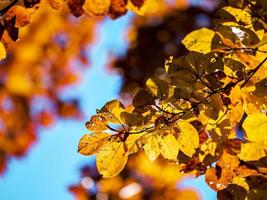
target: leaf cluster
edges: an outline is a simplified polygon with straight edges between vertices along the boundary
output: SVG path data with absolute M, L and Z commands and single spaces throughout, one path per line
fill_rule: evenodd
M 246 178 L 252 176 L 266 176 L 266 166 L 260 167 L 259 161 L 267 156 L 266 136 L 266 91 L 267 65 L 266 2 L 260 0 L 254 1 L 238 1 L 229 1 L 229 5 L 222 8 L 216 13 L 213 29 L 203 28 L 190 33 L 181 41 L 189 52 L 185 56 L 169 58 L 166 62 L 165 69 L 166 75 L 162 78 L 152 77 L 147 80 L 145 88 L 138 91 L 134 97 L 131 105 L 125 106 L 118 100 L 110 101 L 92 117 L 85 125 L 92 133 L 82 137 L 79 144 L 78 151 L 85 155 L 97 155 L 96 161 L 99 172 L 105 177 L 114 177 L 125 167 L 129 155 L 143 150 L 151 162 L 160 157 L 172 162 L 178 163 L 182 171 L 187 172 L 193 171 L 196 175 L 205 174 L 207 181 L 213 189 L 218 190 L 226 189 L 228 185 L 235 184 L 243 186 Z M 247 184 L 246 191 L 250 192 L 254 188 Z M 243 131 L 237 129 L 242 124 Z

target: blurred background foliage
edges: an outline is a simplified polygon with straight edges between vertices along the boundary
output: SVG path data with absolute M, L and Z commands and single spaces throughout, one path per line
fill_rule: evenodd
M 39 128 L 45 126 L 50 126 L 59 118 L 72 118 L 81 119 L 81 114 L 78 97 L 71 99 L 64 99 L 64 89 L 69 86 L 77 83 L 88 66 L 88 59 L 86 55 L 86 50 L 89 44 L 93 42 L 94 34 L 94 29 L 98 20 L 83 18 L 77 18 L 70 16 L 67 9 L 56 11 L 50 7 L 43 1 L 39 6 L 38 12 L 35 13 L 30 25 L 20 30 L 19 42 L 8 42 L 8 51 L 7 58 L 1 61 L 0 68 L 0 154 L 1 161 L 0 164 L 1 173 L 5 170 L 5 165 L 9 158 L 19 156 L 24 156 L 33 142 L 37 140 L 37 133 Z
M 75 185 L 70 186 L 69 190 L 70 190 L 77 200 L 84 200 L 88 199 L 97 200 L 121 200 L 125 199 L 132 200 L 139 200 L 143 199 L 154 200 L 179 200 L 190 199 L 195 200 L 199 199 L 198 195 L 193 189 L 184 189 L 177 187 L 184 177 L 178 170 L 177 165 L 168 163 L 162 158 L 158 159 L 154 162 L 150 162 L 144 154 L 139 154 L 139 155 L 131 157 L 130 161 L 127 166 L 120 175 L 110 179 L 102 179 L 95 166 L 84 166 L 81 170 L 81 182 Z

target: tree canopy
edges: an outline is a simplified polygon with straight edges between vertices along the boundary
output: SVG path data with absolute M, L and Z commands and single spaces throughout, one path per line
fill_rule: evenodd
M 166 49 L 158 52 L 162 56 L 167 56 L 164 67 L 159 76 L 152 76 L 147 79 L 144 87 L 135 92 L 130 103 L 125 103 L 121 100 L 111 100 L 95 113 L 85 125 L 90 132 L 81 138 L 78 145 L 78 153 L 85 155 L 96 155 L 96 166 L 98 173 L 94 181 L 98 182 L 98 177 L 111 178 L 100 180 L 101 189 L 116 199 L 124 185 L 137 177 L 123 174 L 125 167 L 134 173 L 143 173 L 153 180 L 149 189 L 156 191 L 148 196 L 152 199 L 161 192 L 167 200 L 188 192 L 175 188 L 175 184 L 182 174 L 187 173 L 197 176 L 204 175 L 208 185 L 217 192 L 218 199 L 264 199 L 267 195 L 267 62 L 267 0 L 228 0 L 226 5 L 219 9 L 212 18 L 212 26 L 190 31 L 181 41 L 185 54 L 179 55 L 178 47 L 167 49 L 163 44 L 155 45 Z M 2 3 L 0 7 L 0 65 L 0 172 L 4 171 L 7 160 L 11 157 L 24 155 L 37 137 L 37 129 L 41 126 L 49 126 L 57 118 L 79 118 L 81 114 L 77 100 L 66 101 L 60 97 L 60 92 L 78 81 L 88 61 L 85 55 L 86 48 L 94 39 L 94 29 L 103 17 L 118 18 L 131 11 L 138 15 L 157 16 L 165 14 L 172 8 L 179 8 L 178 1 L 172 3 L 162 0 L 29 0 L 15 0 Z M 160 185 L 156 184 L 162 180 L 161 174 L 145 174 L 143 169 L 135 168 L 137 162 L 145 162 L 148 168 L 156 171 L 160 168 L 168 180 Z M 147 53 L 136 63 L 148 64 L 148 69 L 157 64 L 155 55 Z M 69 188 L 81 200 L 91 196 L 78 186 Z M 42 109 L 31 106 L 37 98 L 45 100 L 49 106 Z M 161 43 L 167 42 L 166 32 L 157 32 L 157 37 L 161 39 Z M 167 27 L 172 31 L 173 37 L 180 32 L 168 23 Z M 144 48 L 139 44 L 142 51 L 149 51 L 153 44 Z M 139 187 L 147 187 L 143 180 L 138 180 Z M 128 54 L 134 57 L 139 54 L 133 51 Z M 127 167 L 128 157 L 134 157 Z M 141 79 L 151 72 L 145 69 L 146 73 Z M 115 182 L 116 190 L 110 187 Z M 195 194 L 190 192 L 191 197 L 195 199 Z M 154 164 L 147 164 L 146 158 Z M 123 64 L 133 64 L 126 60 Z M 177 169 L 177 177 L 173 173 Z

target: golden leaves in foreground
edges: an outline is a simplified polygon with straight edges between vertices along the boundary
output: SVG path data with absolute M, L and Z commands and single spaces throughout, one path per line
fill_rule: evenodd
M 110 135 L 101 147 L 92 147 L 97 150 L 97 163 L 100 173 L 107 177 L 116 175 L 125 165 L 128 155 L 144 150 L 147 157 L 154 162 L 162 158 L 177 164 L 177 169 L 187 172 L 192 172 L 196 175 L 206 174 L 206 181 L 214 190 L 223 192 L 218 193 L 218 197 L 223 197 L 225 191 L 231 198 L 236 199 L 234 192 L 239 190 L 240 185 L 247 193 L 241 197 L 254 195 L 254 185 L 249 185 L 251 176 L 264 177 L 267 173 L 266 156 L 267 148 L 267 119 L 266 112 L 267 108 L 266 83 L 267 76 L 266 13 L 266 3 L 260 0 L 252 1 L 229 1 L 229 5 L 217 11 L 214 21 L 214 28 L 203 28 L 190 33 L 181 41 L 189 52 L 185 55 L 177 58 L 172 57 L 166 61 L 165 66 L 166 73 L 160 77 L 150 77 L 146 83 L 146 88 L 140 90 L 134 95 L 132 104 L 125 106 L 115 100 L 107 103 L 86 125 L 93 135 L 98 131 L 104 131 Z M 244 118 L 243 131 L 238 129 Z M 119 160 L 120 155 L 122 161 L 115 164 L 112 159 Z M 85 145 L 82 139 L 79 146 Z M 102 147 L 105 151 L 101 151 Z
M 129 154 L 127 150 L 124 146 L 124 143 L 116 142 L 106 142 L 102 147 L 97 154 L 96 162 L 97 168 L 98 169 L 100 174 L 107 178 L 116 176 L 117 174 L 123 170 L 127 162 L 128 158 L 128 154 Z
M 160 146 L 160 152 L 163 157 L 169 160 L 176 160 L 178 155 L 179 148 L 179 144 L 174 135 L 170 134 L 166 134 L 158 137 L 158 142 Z
M 180 122 L 179 121 L 178 126 L 181 131 L 179 132 L 178 141 L 180 150 L 186 155 L 190 157 L 192 157 L 196 150 L 199 144 L 199 136 L 197 131 L 191 124 L 184 122 Z
M 239 155 L 240 159 L 244 160 L 245 161 L 255 161 L 266 156 L 267 156 L 267 137 L 266 133 L 267 127 L 267 118 L 266 114 L 262 113 L 255 113 L 251 115 L 248 115 L 244 122 L 242 126 L 245 132 L 248 143 L 245 143 L 241 145 L 241 151 Z
M 117 99 L 109 102 L 100 110 L 99 110 L 97 115 L 92 116 L 90 121 L 86 123 L 86 127 L 94 133 L 84 135 L 80 140 L 78 150 L 82 155 L 90 155 L 97 154 L 97 167 L 100 173 L 105 177 L 112 177 L 118 174 L 123 169 L 130 154 L 138 152 L 143 148 L 146 154 L 151 161 L 153 161 L 160 155 L 169 160 L 176 161 L 179 151 L 181 151 L 186 155 L 190 157 L 194 154 L 199 144 L 199 139 L 197 131 L 192 125 L 185 121 L 179 122 L 177 128 L 176 126 L 170 127 L 164 126 L 157 131 L 153 132 L 148 131 L 143 133 L 136 133 L 134 130 L 140 125 L 145 123 L 144 117 L 141 115 L 134 115 L 130 112 L 127 112 L 123 105 Z M 111 130 L 117 132 L 113 134 L 101 132 L 98 131 L 110 131 Z M 120 125 L 122 129 L 111 128 L 115 124 Z
M 80 141 L 78 149 L 79 152 L 84 155 L 90 155 L 97 154 L 97 160 L 96 158 L 97 168 L 101 174 L 105 177 L 113 177 L 117 175 L 120 171 L 122 171 L 126 164 L 128 159 L 128 155 L 129 153 L 128 151 L 125 143 L 115 142 L 117 141 L 111 141 L 110 135 L 106 133 L 102 133 L 98 133 L 88 134 L 83 136 Z
M 267 136 L 266 132 L 267 128 L 267 118 L 266 114 L 262 113 L 254 113 L 256 114 L 248 115 L 244 122 L 242 126 L 244 128 L 246 135 L 247 139 L 254 142 L 267 140 Z
M 148 137 L 146 142 L 144 146 L 144 149 L 145 153 L 149 159 L 150 161 L 154 161 L 160 154 L 160 148 L 158 140 L 156 135 L 150 135 L 152 136 Z M 176 156 L 177 156 L 178 151 L 177 149 Z M 176 149 L 178 146 L 177 144 L 177 146 Z

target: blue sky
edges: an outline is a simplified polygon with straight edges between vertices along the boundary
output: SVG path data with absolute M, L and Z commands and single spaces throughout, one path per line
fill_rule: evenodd
M 78 142 L 81 136 L 87 132 L 84 126 L 84 121 L 60 120 L 53 128 L 41 130 L 38 143 L 33 147 L 25 158 L 10 161 L 7 173 L 0 179 L 0 200 L 69 200 L 73 199 L 71 195 L 67 190 L 68 186 L 79 181 L 79 169 L 84 163 L 93 162 L 93 159 L 79 155 L 76 151 Z M 104 69 L 110 52 L 117 55 L 125 52 L 127 45 L 124 39 L 125 31 L 130 20 L 130 16 L 128 15 L 115 21 L 106 20 L 99 26 L 98 35 L 98 41 L 94 47 L 90 49 L 89 54 L 91 65 L 88 71 L 84 74 L 84 78 L 81 84 L 77 87 L 68 90 L 69 95 L 76 95 L 80 97 L 82 109 L 89 120 L 90 115 L 94 114 L 97 108 L 101 108 L 104 103 L 117 97 L 122 78 L 115 74 L 110 74 Z M 216 199 L 215 194 L 206 186 L 199 187 L 203 185 L 204 179 L 202 178 L 192 181 L 186 181 L 181 187 L 197 186 L 202 197 L 209 200 Z

